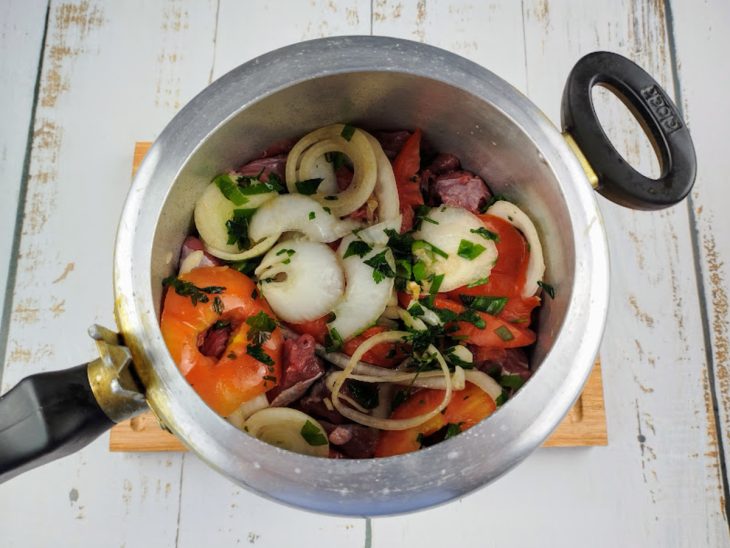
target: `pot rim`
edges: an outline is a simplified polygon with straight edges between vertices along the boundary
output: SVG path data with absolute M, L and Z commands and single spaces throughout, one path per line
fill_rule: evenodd
M 175 116 L 152 146 L 136 175 L 123 210 L 115 247 L 114 278 L 117 324 L 133 354 L 135 365 L 146 387 L 148 402 L 161 421 L 208 464 L 244 487 L 273 500 L 309 510 L 341 515 L 382 515 L 406 512 L 447 502 L 487 484 L 511 469 L 542 443 L 572 406 L 589 374 L 602 337 L 608 306 L 608 249 L 604 229 L 593 191 L 578 161 L 555 126 L 532 102 L 490 71 L 455 54 L 427 45 L 394 38 L 358 36 L 318 39 L 278 49 L 239 66 L 206 88 Z M 168 191 L 189 158 L 207 138 L 241 110 L 286 87 L 308 79 L 360 71 L 371 72 L 386 71 L 407 73 L 457 86 L 497 108 L 529 136 L 558 180 L 573 228 L 575 251 L 573 295 L 554 343 L 531 382 L 489 418 L 459 436 L 416 453 L 382 459 L 352 460 L 323 460 L 287 452 L 242 434 L 208 407 L 179 372 L 161 337 L 151 283 L 152 244 Z M 459 459 L 475 448 L 490 456 L 488 463 L 464 467 Z

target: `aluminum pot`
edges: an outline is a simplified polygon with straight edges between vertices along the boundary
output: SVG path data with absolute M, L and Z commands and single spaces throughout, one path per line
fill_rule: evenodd
M 115 423 L 151 407 L 159 420 L 203 460 L 238 484 L 274 500 L 310 510 L 345 515 L 380 515 L 406 512 L 443 503 L 490 483 L 519 463 L 546 439 L 578 397 L 597 352 L 607 314 L 609 278 L 607 242 L 591 184 L 614 201 L 636 208 L 655 209 L 676 203 L 688 194 L 695 177 L 695 157 L 688 131 L 667 95 L 643 70 L 621 56 L 600 52 L 581 59 L 568 79 L 563 102 L 564 135 L 524 96 L 491 72 L 450 52 L 414 42 L 380 37 L 342 37 L 306 42 L 276 50 L 236 68 L 201 92 L 172 120 L 149 151 L 130 190 L 117 234 L 114 281 L 119 335 L 99 327 L 91 328 L 102 357 L 73 369 L 29 377 L 0 399 L 0 481 L 78 449 Z M 204 404 L 171 360 L 158 328 L 163 278 L 175 272 L 182 241 L 191 228 L 194 203 L 214 175 L 244 161 L 278 140 L 299 136 L 315 128 L 342 121 L 369 128 L 421 128 L 438 150 L 455 152 L 466 166 L 483 177 L 495 193 L 507 195 L 525 209 L 538 227 L 546 254 L 547 278 L 558 294 L 540 308 L 539 335 L 531 361 L 536 374 L 515 396 L 488 419 L 460 435 L 418 452 L 384 459 L 325 460 L 287 452 L 243 434 Z M 598 83 L 612 88 L 633 110 L 649 130 L 661 160 L 662 177 L 649 180 L 627 165 L 601 130 L 591 103 L 591 88 Z

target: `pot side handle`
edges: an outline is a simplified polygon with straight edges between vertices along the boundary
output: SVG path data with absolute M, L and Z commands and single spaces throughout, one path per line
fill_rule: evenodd
M 0 484 L 26 471 L 79 450 L 95 439 L 114 424 L 97 403 L 89 381 L 86 364 L 68 369 L 38 374 L 26 377 L 0 398 Z
M 696 155 L 689 131 L 673 103 L 661 86 L 643 69 L 623 56 L 608 52 L 594 52 L 583 57 L 576 64 L 569 75 L 562 98 L 562 129 L 572 136 L 598 178 L 597 191 L 615 203 L 634 209 L 655 210 L 671 206 L 683 200 L 691 190 L 696 177 Z M 614 147 L 602 128 L 594 108 L 591 91 L 596 84 L 608 88 L 628 107 L 642 126 L 653 145 L 661 166 L 661 176 L 657 179 L 648 178 L 629 165 Z

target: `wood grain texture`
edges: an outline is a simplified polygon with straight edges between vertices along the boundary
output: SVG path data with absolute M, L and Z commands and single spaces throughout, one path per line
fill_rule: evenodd
M 487 488 L 448 505 L 409 516 L 374 519 L 370 530 L 361 520 L 334 519 L 285 508 L 239 489 L 189 454 L 110 454 L 103 439 L 77 454 L 0 485 L 0 542 L 3 546 L 48 546 L 62 538 L 67 545 L 188 546 L 252 543 L 258 546 L 500 546 L 730 546 L 711 388 L 693 254 L 699 253 L 707 313 L 706 318 L 719 412 L 723 418 L 722 443 L 728 444 L 727 318 L 728 194 L 722 176 L 729 160 L 719 133 L 728 117 L 726 64 L 728 8 L 725 2 L 673 0 L 679 90 L 699 154 L 699 182 L 693 194 L 695 226 L 684 205 L 658 214 L 628 212 L 599 200 L 609 234 L 612 257 L 612 297 L 602 358 L 610 443 L 609 447 L 540 449 L 515 470 Z M 426 41 L 474 59 L 524 91 L 557 123 L 563 83 L 573 63 L 583 54 L 599 48 L 623 52 L 656 74 L 672 95 L 672 60 L 663 2 L 618 1 L 506 0 L 372 0 L 336 2 L 283 0 L 260 2 L 169 0 L 154 2 L 52 1 L 22 233 L 9 336 L 4 391 L 25 375 L 79 363 L 93 355 L 93 346 L 79 329 L 95 321 L 112 326 L 111 252 L 115 227 L 129 180 L 130 142 L 156 135 L 177 109 L 213 78 L 272 47 L 322 35 L 375 32 Z M 629 160 L 650 171 L 650 152 L 614 105 L 599 104 L 613 138 Z M 0 28 L 16 29 L 27 12 L 6 11 L 0 7 Z M 25 52 L 1 50 L 3 65 L 20 72 Z M 692 247 L 692 230 L 697 230 L 698 250 Z M 23 163 L 8 151 L 9 161 Z
M 19 200 L 23 183 L 23 173 L 29 136 L 35 87 L 38 74 L 48 0 L 12 0 L 0 4 L 0 93 L 0 119 L 2 123 L 0 134 L 0 186 L 2 193 L 0 204 L 0 319 L 4 313 L 6 292 L 12 262 Z M 0 324 L 0 380 L 2 377 L 2 365 L 6 326 Z
M 727 189 L 726 176 L 730 171 L 730 161 L 723 138 L 718 138 L 730 119 L 730 105 L 725 98 L 730 85 L 730 72 L 714 69 L 726 65 L 727 52 L 730 48 L 730 37 L 726 31 L 730 24 L 730 4 L 718 0 L 700 4 L 671 1 L 676 45 L 676 63 L 680 78 L 681 107 L 692 134 L 698 157 L 698 178 L 692 194 L 692 211 L 698 247 L 697 252 L 702 276 L 710 357 L 712 361 L 717 405 L 721 420 L 720 442 L 724 448 L 726 478 L 728 473 L 727 455 L 730 448 L 730 311 L 727 306 L 730 293 L 730 215 L 730 194 Z

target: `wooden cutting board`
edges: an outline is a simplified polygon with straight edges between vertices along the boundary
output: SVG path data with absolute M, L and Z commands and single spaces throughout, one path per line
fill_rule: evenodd
M 604 446 L 608 443 L 600 361 L 597 359 L 581 395 L 568 414 L 545 443 L 544 447 L 599 446 Z M 148 412 L 114 426 L 111 430 L 109 446 L 110 451 L 129 452 L 181 451 L 186 450 L 185 446 L 173 435 L 162 429 L 152 413 Z M 133 172 L 134 174 L 152 143 L 146 142 L 138 142 L 135 146 Z

